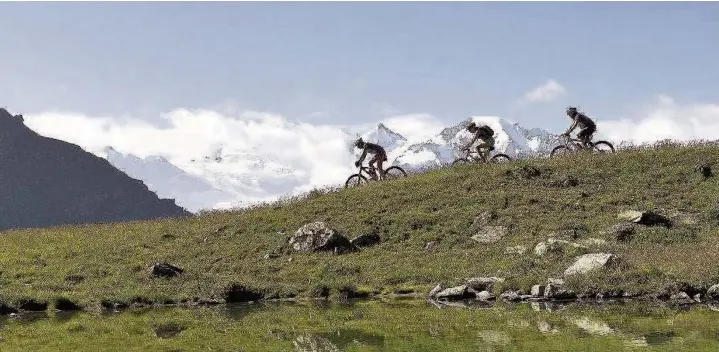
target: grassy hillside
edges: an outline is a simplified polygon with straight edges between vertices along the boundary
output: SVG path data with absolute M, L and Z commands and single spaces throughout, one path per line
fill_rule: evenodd
M 346 289 L 361 293 L 382 294 L 417 292 L 425 295 L 437 282 L 451 283 L 478 276 L 500 276 L 508 279 L 497 290 L 512 288 L 528 291 L 533 284 L 546 283 L 547 277 L 558 277 L 574 260 L 577 253 L 571 251 L 535 256 L 531 249 L 553 232 L 574 229 L 578 242 L 592 237 L 607 240 L 606 245 L 593 245 L 592 251 L 615 253 L 621 260 L 622 266 L 567 283 L 578 290 L 622 290 L 637 293 L 680 289 L 684 284 L 702 288 L 719 281 L 719 212 L 717 208 L 719 176 L 705 179 L 695 171 L 696 165 L 719 159 L 719 148 L 706 145 L 678 147 L 669 145 L 645 150 L 635 150 L 600 156 L 582 155 L 558 159 L 539 159 L 500 165 L 471 165 L 434 171 L 402 179 L 328 193 L 317 192 L 302 199 L 243 211 L 207 214 L 193 218 L 2 232 L 0 251 L 0 300 L 15 308 L 30 299 L 51 305 L 61 297 L 86 307 L 96 307 L 102 302 L 173 302 L 224 299 L 233 285 L 261 293 L 266 297 L 312 297 L 337 294 Z M 290 253 L 270 260 L 262 257 L 282 245 L 302 224 L 321 220 L 350 238 L 378 227 L 383 243 L 356 253 L 337 255 L 329 253 Z M 617 214 L 628 209 L 657 211 L 674 219 L 674 227 L 640 227 L 630 242 L 620 242 L 604 231 L 618 223 Z M 491 224 L 509 227 L 508 235 L 495 244 L 480 244 L 471 239 L 474 218 L 486 210 L 497 214 Z M 181 276 L 167 279 L 150 278 L 148 266 L 164 260 L 186 270 Z M 506 247 L 524 245 L 530 250 L 524 254 L 505 254 Z M 429 241 L 438 243 L 433 250 L 424 250 Z M 579 183 L 563 182 L 570 176 Z

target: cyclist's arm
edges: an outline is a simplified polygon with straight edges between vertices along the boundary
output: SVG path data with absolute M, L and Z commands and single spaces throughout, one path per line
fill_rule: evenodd
M 360 163 L 362 163 L 366 157 L 367 153 L 367 149 L 365 149 L 367 148 L 363 149 L 363 152 L 360 157 L 358 161 Z
M 478 134 L 475 134 L 473 138 L 467 145 L 462 148 L 463 149 L 467 149 L 474 143 L 475 143 L 478 138 Z
M 579 122 L 575 120 L 570 127 L 570 128 L 564 133 L 569 134 L 577 127 L 578 123 Z

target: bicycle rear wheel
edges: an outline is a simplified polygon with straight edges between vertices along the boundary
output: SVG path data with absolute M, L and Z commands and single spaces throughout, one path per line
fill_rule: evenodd
M 615 151 L 613 146 L 610 142 L 604 141 L 598 141 L 595 143 L 593 143 L 593 150 L 599 153 L 614 153 Z
M 406 173 L 401 167 L 397 166 L 393 166 L 388 168 L 387 168 L 384 173 L 384 179 L 393 179 L 397 178 L 406 177 L 407 175 Z

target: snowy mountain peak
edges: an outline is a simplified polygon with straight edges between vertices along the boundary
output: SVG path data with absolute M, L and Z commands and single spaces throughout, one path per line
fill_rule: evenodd
M 404 136 L 403 136 L 393 131 L 385 125 L 380 122 L 376 127 L 362 135 L 363 140 L 381 145 L 383 147 L 389 152 L 399 147 L 408 141 Z
M 109 146 L 105 146 L 102 150 L 102 152 L 108 155 L 111 154 L 119 154 L 113 147 Z

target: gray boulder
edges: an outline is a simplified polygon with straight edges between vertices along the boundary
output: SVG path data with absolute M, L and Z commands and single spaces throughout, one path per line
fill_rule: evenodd
M 429 298 L 435 298 L 437 294 L 443 291 L 444 289 L 443 285 L 441 284 L 439 284 L 433 288 L 428 294 Z
M 174 277 L 181 274 L 185 271 L 178 267 L 164 262 L 156 263 L 151 266 L 150 272 L 153 277 Z
M 521 297 L 517 292 L 510 290 L 509 291 L 503 292 L 499 297 L 500 300 L 513 302 L 521 300 Z
M 635 232 L 635 223 L 631 222 L 623 222 L 613 226 L 613 227 L 606 231 L 607 234 L 615 239 L 620 242 L 626 242 L 630 240 L 633 236 Z
M 497 218 L 497 213 L 491 210 L 486 210 L 481 212 L 478 216 L 475 217 L 471 226 L 470 231 L 474 233 L 475 232 L 479 231 L 482 227 L 486 226 L 491 222 Z
M 370 232 L 372 233 L 362 234 L 354 238 L 350 241 L 353 246 L 360 247 L 368 247 L 373 246 L 380 243 L 381 239 L 378 233 L 374 232 Z
M 621 213 L 618 216 L 619 219 L 630 222 L 647 226 L 664 226 L 670 228 L 672 227 L 672 221 L 666 217 L 662 215 L 649 211 L 642 212 L 642 211 L 629 210 Z
M 307 252 L 320 251 L 333 251 L 338 253 L 342 253 L 357 250 L 357 247 L 352 244 L 348 239 L 331 228 L 323 222 L 314 222 L 305 225 L 298 229 L 295 233 L 289 240 L 289 244 L 297 251 Z
M 471 298 L 473 295 L 468 289 L 467 285 L 463 285 L 459 286 L 445 289 L 438 293 L 434 296 L 438 299 L 454 300 L 459 299 Z
M 544 292 L 544 297 L 548 299 L 566 299 L 575 298 L 576 296 L 574 293 L 566 289 L 565 286 L 564 280 L 561 279 L 549 278 L 548 283 L 545 287 Z
M 548 238 L 547 241 L 541 242 L 536 245 L 534 249 L 535 255 L 539 256 L 543 256 L 549 253 L 553 253 L 573 251 L 574 253 L 579 254 L 586 253 L 589 248 L 583 245 L 563 240 L 552 238 Z
M 476 292 L 476 299 L 482 301 L 487 301 L 492 300 L 496 297 L 491 292 L 487 291 Z
M 476 234 L 471 237 L 474 241 L 484 244 L 488 244 L 495 243 L 505 237 L 508 233 L 508 229 L 504 226 L 486 226 L 479 230 Z
M 695 171 L 701 174 L 705 179 L 709 178 L 713 176 L 713 173 L 710 165 L 706 163 L 698 165 L 695 167 Z
M 578 274 L 585 274 L 591 271 L 607 267 L 617 262 L 617 258 L 614 254 L 606 253 L 593 253 L 591 254 L 586 254 L 579 257 L 577 259 L 570 267 L 565 270 L 564 275 L 566 276 Z
M 540 297 L 544 296 L 545 287 L 541 285 L 533 285 L 530 292 L 532 296 L 536 297 Z
M 439 243 L 435 241 L 430 241 L 424 244 L 426 245 L 423 248 L 424 251 L 432 252 L 433 251 L 439 246 Z
M 687 293 L 682 291 L 682 292 L 675 293 L 670 296 L 670 300 L 674 301 L 685 302 L 693 301 L 693 300 Z
M 471 278 L 466 280 L 466 286 L 478 292 L 483 291 L 492 291 L 494 283 L 499 282 L 504 282 L 505 280 L 504 278 L 494 277 L 479 277 L 477 278 Z
M 719 284 L 716 284 L 712 286 L 707 290 L 707 297 L 714 299 L 719 299 Z

